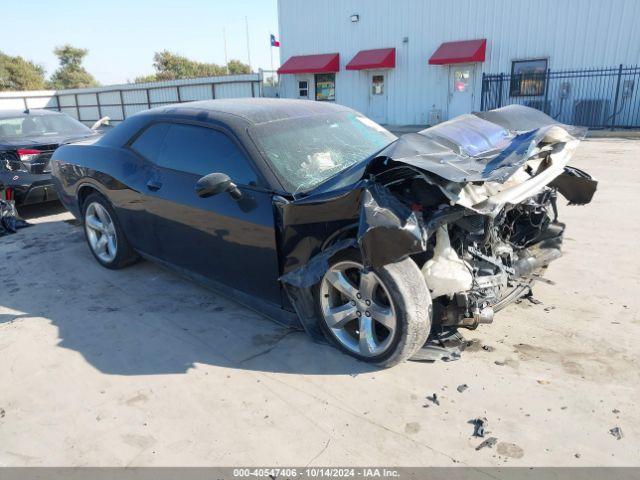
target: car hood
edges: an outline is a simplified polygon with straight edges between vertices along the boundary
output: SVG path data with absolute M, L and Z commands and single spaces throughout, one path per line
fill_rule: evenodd
M 503 183 L 524 165 L 526 161 L 537 153 L 541 145 L 572 142 L 581 140 L 586 134 L 585 128 L 561 124 L 538 110 L 518 105 L 511 105 L 496 110 L 466 114 L 418 132 L 404 135 L 379 154 L 395 161 L 415 166 L 449 181 L 458 183 L 473 182 L 496 182 Z
M 77 141 L 101 135 L 93 131 L 89 133 L 70 135 L 47 135 L 31 136 L 26 138 L 6 139 L 0 139 L 0 146 L 8 149 L 12 149 L 24 147 L 36 147 L 42 145 L 58 145 Z

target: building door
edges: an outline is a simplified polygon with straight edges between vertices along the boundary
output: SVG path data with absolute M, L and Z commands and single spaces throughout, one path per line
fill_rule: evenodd
M 301 76 L 297 75 L 296 78 L 296 88 L 297 98 L 304 99 L 310 99 L 310 89 L 312 86 L 310 80 L 308 76 Z
M 386 77 L 386 73 L 373 71 L 369 73 L 369 107 L 368 116 L 377 123 L 384 124 L 387 122 L 387 98 Z
M 462 114 L 469 113 L 473 110 L 474 102 L 474 94 L 475 64 L 449 65 L 449 86 L 448 109 L 448 118 L 451 119 Z

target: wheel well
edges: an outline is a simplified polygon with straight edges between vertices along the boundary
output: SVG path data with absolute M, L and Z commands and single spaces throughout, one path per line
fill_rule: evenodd
M 334 232 L 324 241 L 320 250 L 324 250 L 333 244 L 340 240 L 351 237 L 357 238 L 358 223 L 354 223 L 341 228 Z
M 97 189 L 90 185 L 86 185 L 81 187 L 78 191 L 77 196 L 79 209 L 82 214 L 84 200 L 92 193 L 101 193 Z

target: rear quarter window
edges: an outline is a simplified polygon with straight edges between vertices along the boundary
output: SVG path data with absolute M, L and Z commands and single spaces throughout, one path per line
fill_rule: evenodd
M 141 135 L 131 144 L 131 148 L 148 160 L 157 163 L 159 158 L 161 149 L 167 132 L 169 128 L 169 124 L 165 123 L 157 123 L 145 129 Z

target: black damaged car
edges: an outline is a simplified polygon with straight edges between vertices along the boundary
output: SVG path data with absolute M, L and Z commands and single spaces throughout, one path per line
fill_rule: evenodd
M 64 113 L 32 109 L 30 110 L 8 110 L 0 111 L 0 180 L 5 186 L 3 200 L 13 200 L 18 205 L 44 202 L 58 199 L 52 182 L 49 161 L 54 151 L 60 144 L 86 138 L 96 135 L 94 131 Z
M 532 283 L 560 253 L 564 226 L 557 217 L 558 192 L 574 204 L 588 203 L 596 190 L 595 180 L 567 163 L 584 134 L 583 129 L 560 124 L 538 111 L 517 105 L 460 117 L 399 139 L 376 123 L 349 108 L 324 102 L 272 99 L 241 99 L 198 102 L 163 107 L 136 114 L 98 139 L 60 147 L 52 157 L 52 171 L 61 201 L 84 225 L 88 245 L 100 265 L 117 270 L 145 256 L 220 290 L 278 322 L 303 328 L 315 338 L 327 338 L 344 351 L 364 361 L 387 367 L 420 355 L 433 338 L 461 327 L 473 328 L 492 321 L 494 313 L 530 291 Z

